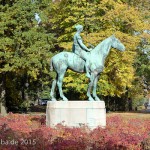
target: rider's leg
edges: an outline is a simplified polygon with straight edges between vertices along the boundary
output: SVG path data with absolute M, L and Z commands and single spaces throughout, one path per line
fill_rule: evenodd
M 85 67 L 86 73 L 86 75 L 89 79 L 91 77 L 90 72 L 89 65 L 89 61 L 86 60 Z
M 90 74 L 89 63 L 89 59 L 88 61 L 89 56 L 87 52 L 83 51 L 84 50 L 80 51 L 76 50 L 74 53 L 78 55 L 78 56 L 84 60 L 85 60 L 85 67 L 86 75 L 89 79 L 91 75 Z

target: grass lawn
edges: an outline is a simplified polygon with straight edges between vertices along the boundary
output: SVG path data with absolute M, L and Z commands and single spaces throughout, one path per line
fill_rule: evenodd
M 150 113 L 146 113 L 136 112 L 110 112 L 112 113 L 107 113 L 107 116 L 116 116 L 117 115 L 127 119 L 127 118 L 131 118 L 144 119 L 150 119 Z

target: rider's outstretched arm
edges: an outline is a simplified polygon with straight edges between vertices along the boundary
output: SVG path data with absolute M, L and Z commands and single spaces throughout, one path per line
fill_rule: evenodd
M 78 40 L 78 42 L 83 49 L 87 51 L 92 51 L 86 47 L 83 43 L 82 40 Z

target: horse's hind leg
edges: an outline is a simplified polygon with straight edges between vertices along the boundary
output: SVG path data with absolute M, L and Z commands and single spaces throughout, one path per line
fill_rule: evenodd
M 63 100 L 64 101 L 68 101 L 68 100 L 64 95 L 62 89 L 62 83 L 66 70 L 67 69 L 64 69 L 59 72 L 61 73 L 58 73 L 57 85 L 59 90 L 60 96 Z
M 93 96 L 95 100 L 96 101 L 100 101 L 99 97 L 97 95 L 96 91 L 97 87 L 97 83 L 100 75 L 97 75 L 94 81 L 93 92 Z
M 52 101 L 56 101 L 56 99 L 54 95 L 56 86 L 57 79 L 56 81 L 57 77 L 53 80 L 52 85 L 50 95 Z

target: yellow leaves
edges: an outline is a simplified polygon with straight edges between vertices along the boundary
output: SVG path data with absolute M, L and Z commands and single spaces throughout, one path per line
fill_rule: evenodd
M 66 89 L 65 91 L 67 91 L 72 90 L 78 92 L 76 93 L 80 93 L 80 97 L 81 99 L 85 99 L 86 97 L 86 93 L 88 84 L 88 80 L 85 75 L 86 74 L 81 74 L 74 72 L 70 70 L 68 70 L 65 76 L 64 80 L 64 84 L 63 84 Z
M 109 1 L 103 0 L 99 6 L 99 8 L 101 8 L 105 11 L 105 15 L 102 16 L 103 20 L 103 22 L 107 27 L 109 26 L 114 28 L 119 27 L 120 30 L 122 27 L 127 29 L 123 29 L 125 30 L 129 30 L 131 29 L 138 30 L 138 31 L 143 29 L 145 25 L 143 24 L 146 24 L 142 21 L 142 17 L 139 11 L 133 7 L 130 7 L 129 5 L 112 1 L 111 0 Z M 110 10 L 110 6 L 112 7 Z M 103 9 L 106 8 L 108 9 Z
M 65 78 L 65 82 L 68 83 L 73 82 L 75 80 L 70 76 L 69 76 Z
M 104 10 L 108 10 L 112 7 L 110 6 L 113 6 L 117 3 L 115 1 L 111 0 L 104 0 L 100 1 L 99 7 L 104 8 Z
M 26 73 L 33 78 L 35 80 L 37 80 L 37 77 L 39 73 L 39 70 L 35 68 L 36 69 L 31 68 L 34 70 L 30 70 Z
M 132 68 L 128 67 L 127 67 L 123 69 L 122 68 L 116 72 L 115 76 L 116 80 L 115 78 L 116 82 L 117 83 L 122 87 L 128 87 L 132 85 L 132 81 L 134 80 L 134 72 Z
M 76 20 L 73 16 L 69 16 L 67 19 L 66 17 L 64 21 L 67 23 L 72 22 L 72 21 L 75 22 Z
M 139 38 L 144 38 L 148 40 L 146 41 L 150 43 L 150 34 L 143 32 L 139 35 Z M 148 28 L 146 29 L 150 29 L 150 27 Z
M 73 37 L 75 30 L 74 25 L 78 23 L 84 25 L 84 30 L 82 33 L 83 40 L 85 45 L 89 47 L 88 44 L 89 43 L 95 46 L 105 39 L 113 34 L 125 45 L 126 49 L 123 53 L 112 49 L 106 61 L 105 65 L 105 69 L 100 78 L 99 84 L 99 88 L 98 92 L 105 96 L 108 95 L 114 96 L 115 95 L 119 96 L 126 92 L 126 88 L 130 88 L 135 77 L 135 73 L 133 65 L 137 52 L 136 50 L 142 36 L 150 39 L 147 34 L 145 34 L 138 36 L 134 36 L 133 33 L 135 31 L 141 31 L 145 28 L 146 30 L 150 28 L 148 23 L 144 22 L 141 13 L 138 9 L 127 4 L 126 2 L 122 3 L 121 0 L 102 0 L 98 2 L 92 3 L 85 1 L 87 0 L 77 1 L 76 0 L 70 1 L 66 1 L 62 0 L 60 6 L 55 8 L 55 13 L 53 18 L 52 16 L 53 29 L 55 29 L 58 35 L 58 40 L 59 46 L 67 50 L 71 51 L 73 42 Z M 64 79 L 65 87 L 73 89 L 78 92 L 83 96 L 82 93 L 86 92 L 88 81 L 83 73 L 83 75 L 75 73 L 69 71 L 67 75 Z M 59 9 L 62 7 L 61 11 Z
M 72 46 L 73 42 L 62 42 L 61 44 L 60 42 L 60 47 L 62 47 L 66 50 L 68 51 L 72 51 Z

